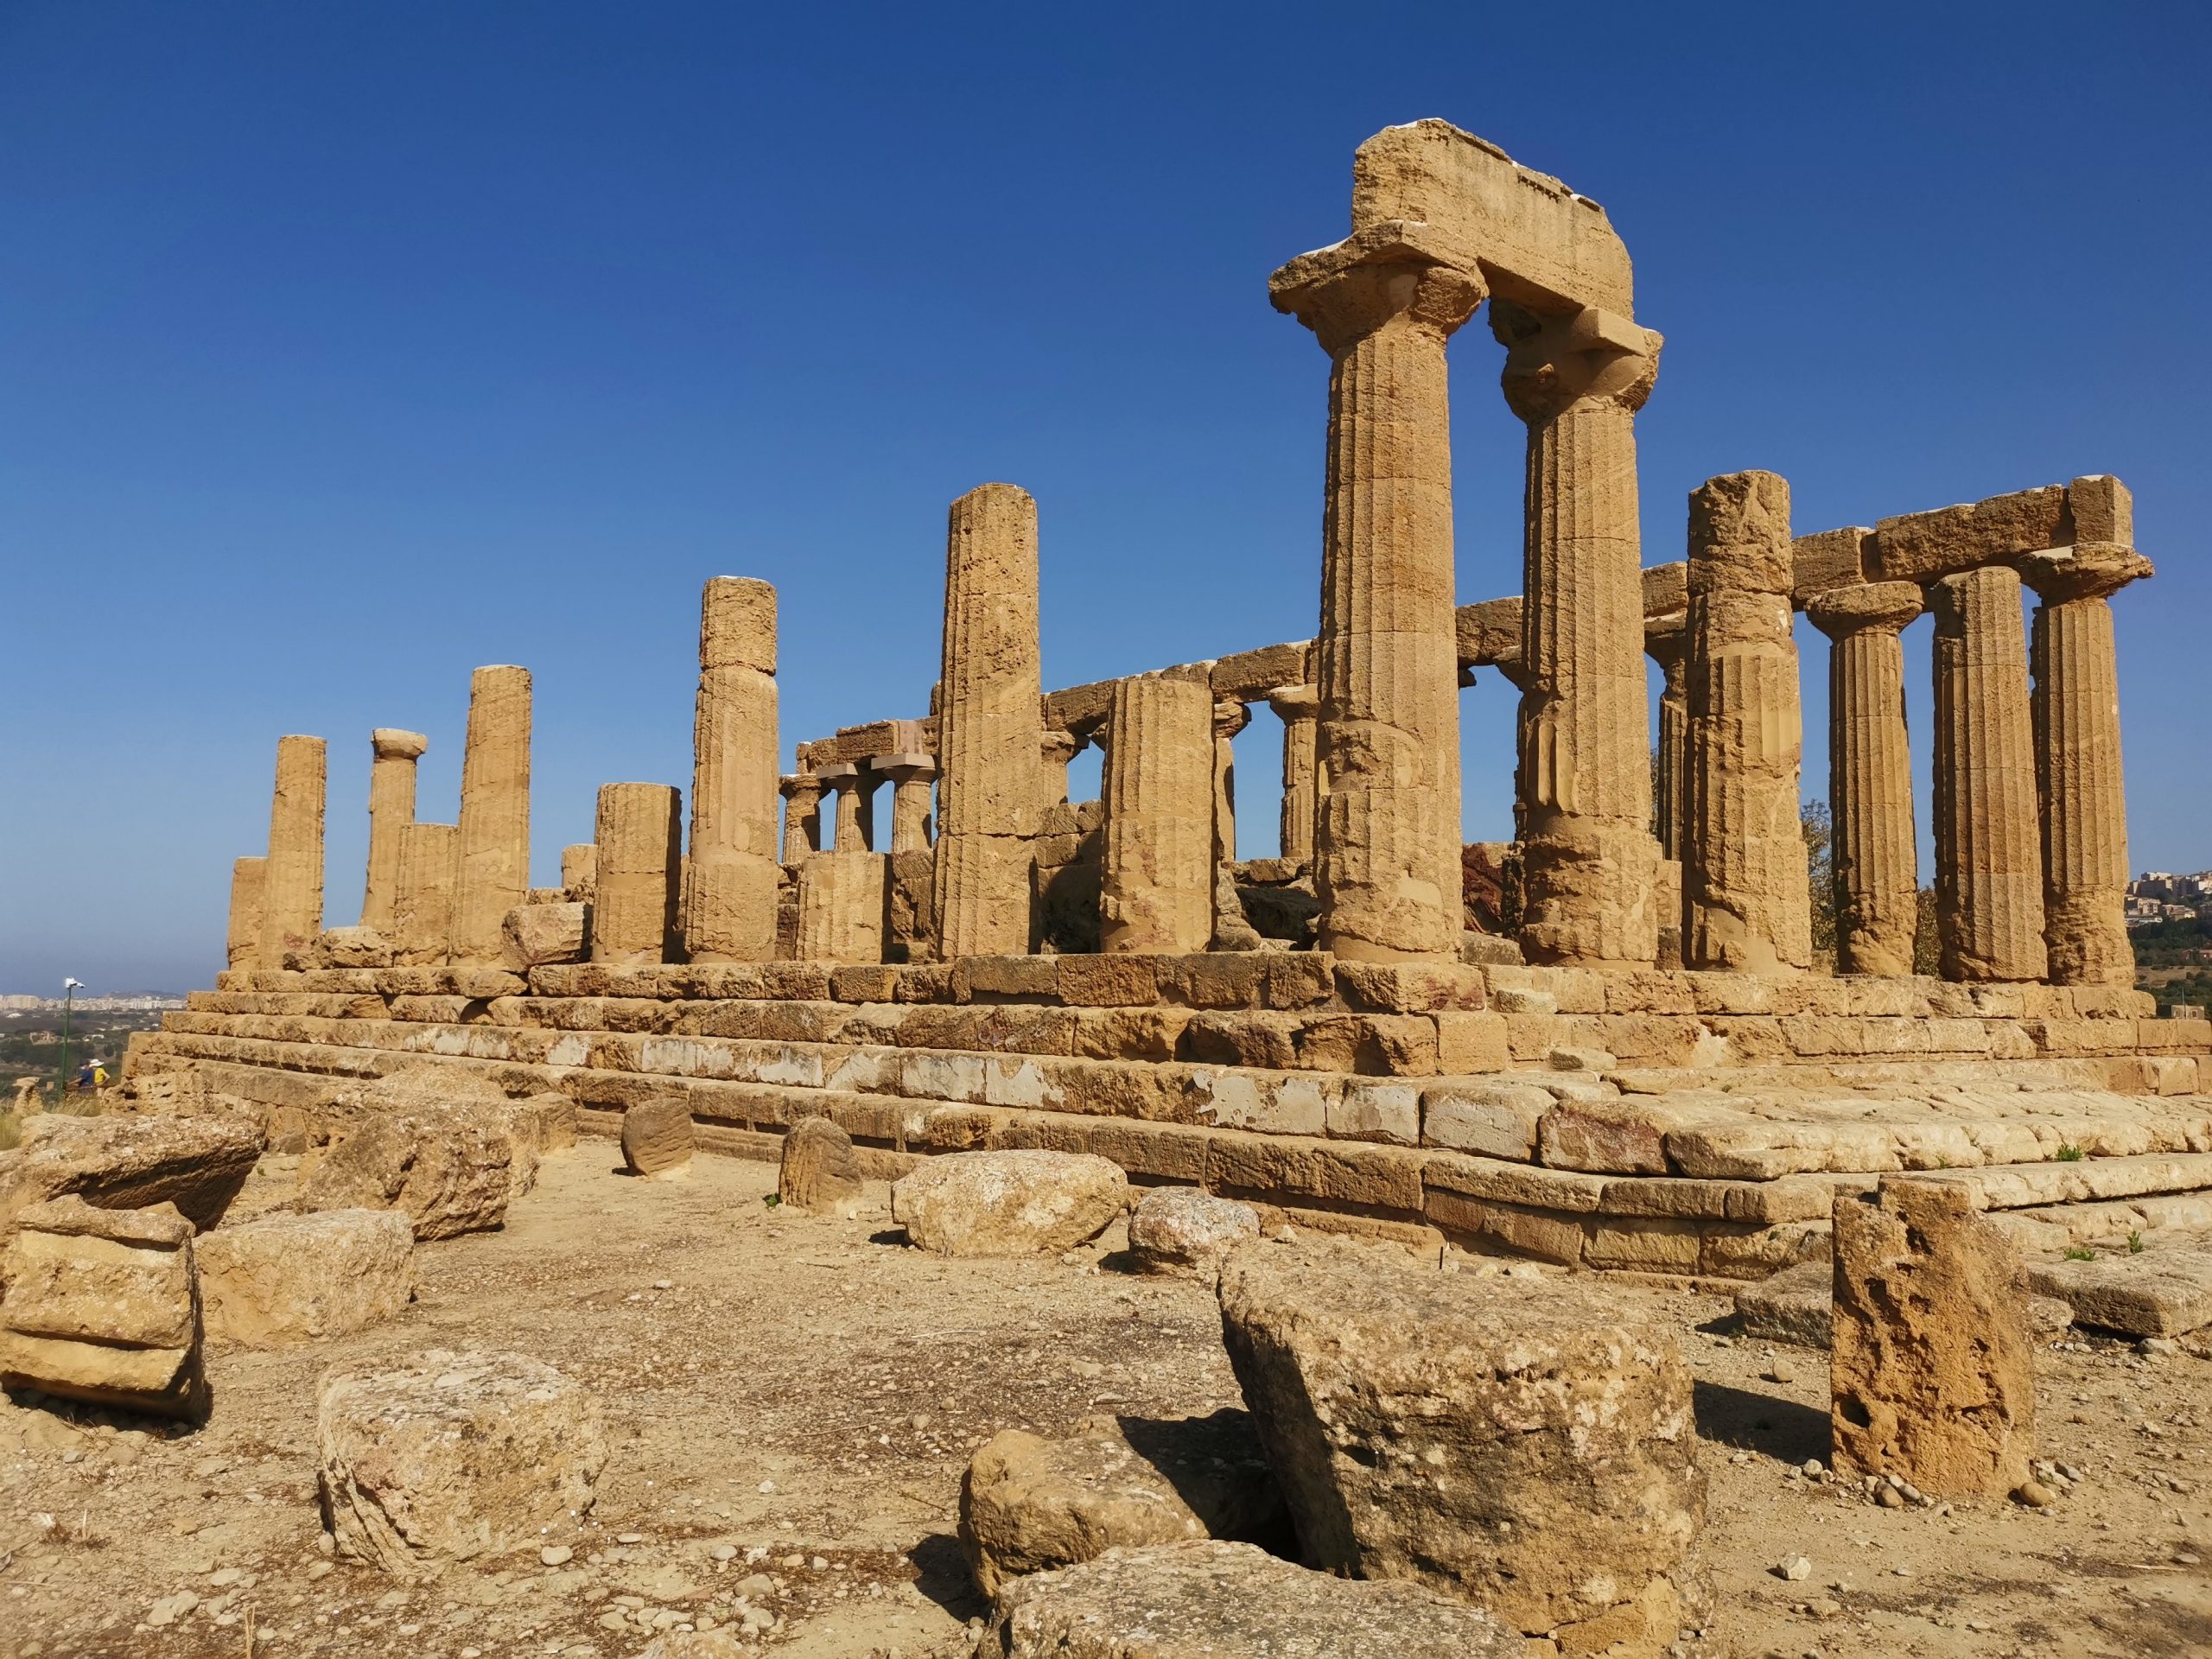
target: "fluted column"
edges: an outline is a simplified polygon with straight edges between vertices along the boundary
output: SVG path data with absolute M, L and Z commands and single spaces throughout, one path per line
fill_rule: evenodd
M 459 832 L 457 825 L 415 822 L 402 827 L 399 837 L 399 861 L 394 901 L 393 940 L 404 960 L 416 964 L 445 963 L 452 952 L 453 913 L 459 865 Z
M 949 512 L 946 597 L 938 714 L 939 819 L 934 874 L 941 957 L 949 960 L 973 954 L 1024 954 L 1033 949 L 1032 844 L 1042 810 L 1040 688 L 1038 621 L 1038 542 L 1036 503 L 1015 486 L 986 483 L 953 503 Z
M 804 861 L 798 871 L 797 954 L 800 959 L 856 963 L 882 963 L 887 911 L 887 857 L 863 851 L 834 850 Z
M 1808 855 L 1799 816 L 1802 727 L 1798 661 L 1791 628 L 1792 546 L 1788 482 L 1774 474 L 1752 471 L 1709 480 L 1689 497 L 1688 820 L 1683 845 L 1684 966 L 1772 975 L 1809 965 L 1810 925 Z
M 1656 777 L 1655 822 L 1662 858 L 1681 860 L 1687 826 L 1688 700 L 1687 675 L 1689 639 L 1687 616 L 1669 617 L 1663 625 L 1645 629 L 1644 652 L 1662 668 L 1663 684 L 1659 708 Z
M 2044 853 L 2044 931 L 2050 976 L 2055 983 L 2133 985 L 2135 963 L 2125 925 L 2126 889 L 2129 877 L 2116 652 L 2109 596 L 2126 583 L 2152 575 L 2151 562 L 2128 546 L 2092 543 L 2025 558 L 2021 574 L 2040 598 L 2032 626 L 2033 712 Z
M 263 904 L 267 860 L 262 856 L 245 856 L 234 861 L 230 892 L 226 938 L 226 966 L 232 970 L 249 969 L 261 965 L 259 954 L 264 930 Z
M 678 925 L 677 882 L 682 855 L 681 792 L 673 787 L 638 782 L 603 785 L 598 791 L 595 823 L 596 874 L 591 932 L 592 961 L 658 963 L 670 960 Z
M 279 740 L 269 845 L 264 875 L 259 964 L 274 969 L 283 967 L 287 951 L 299 951 L 313 946 L 323 926 L 324 842 L 327 750 L 324 739 L 289 734 Z
M 821 842 L 820 802 L 824 785 L 819 777 L 810 772 L 780 777 L 778 787 L 786 804 L 782 842 L 782 863 L 792 865 L 823 849 Z
M 1282 791 L 1280 823 L 1280 856 L 1300 863 L 1310 863 L 1313 855 L 1314 830 L 1319 794 L 1316 743 L 1319 699 L 1318 687 L 1309 684 L 1279 689 L 1268 694 L 1268 703 L 1283 725 Z
M 1320 947 L 1351 959 L 1457 958 L 1462 929 L 1459 695 L 1446 342 L 1485 297 L 1471 254 L 1448 245 L 1426 226 L 1390 220 L 1281 267 L 1270 280 L 1272 302 L 1312 328 L 1332 358 L 1320 629 L 1315 645 L 1321 710 L 1316 756 L 1329 781 L 1317 822 L 1315 859 Z
M 1527 724 L 1523 950 L 1535 963 L 1637 965 L 1655 960 L 1660 921 L 1652 897 L 1658 846 L 1650 832 L 1651 796 L 1634 420 L 1656 381 L 1660 335 L 1595 308 L 1548 319 L 1503 302 L 1492 307 L 1492 329 L 1510 350 L 1503 383 L 1508 404 L 1528 423 L 1522 667 Z
M 1235 754 L 1232 740 L 1249 724 L 1250 712 L 1246 705 L 1231 698 L 1214 702 L 1211 710 L 1213 738 L 1211 771 L 1212 783 L 1214 856 L 1217 863 L 1226 865 L 1236 861 L 1236 845 L 1235 823 Z
M 1067 773 L 1071 761 L 1084 745 L 1073 733 L 1062 729 L 1046 729 L 1040 739 L 1040 809 L 1067 804 L 1071 797 Z
M 1918 585 L 1900 582 L 1850 586 L 1821 593 L 1808 604 L 1807 616 L 1829 639 L 1830 776 L 1838 968 L 1843 973 L 1894 976 L 1913 973 L 1918 915 L 1916 844 L 1900 631 L 1921 613 L 1924 602 Z
M 777 865 L 779 721 L 776 590 L 766 581 L 720 575 L 707 582 L 702 597 L 690 842 L 683 882 L 683 938 L 690 960 L 704 962 L 762 962 L 774 956 L 779 873 Z
M 1188 952 L 1205 950 L 1213 931 L 1217 860 L 1214 709 L 1209 689 L 1203 682 L 1147 677 L 1120 681 L 1114 689 L 1106 744 L 1104 851 L 1100 903 L 1101 950 L 1109 952 Z
M 861 776 L 859 767 L 850 763 L 832 763 L 817 767 L 817 775 L 834 795 L 834 837 L 830 849 L 840 854 L 868 851 L 865 832 L 856 808 Z
M 876 773 L 891 779 L 893 787 L 891 852 L 926 852 L 930 846 L 930 822 L 932 803 L 932 788 L 937 772 L 934 757 L 922 753 L 899 753 L 874 757 L 870 764 Z
M 1942 579 L 1927 590 L 1934 616 L 1935 744 L 1934 758 L 1937 912 L 1944 977 L 1965 981 L 2037 981 L 2046 976 L 2042 865 L 2033 734 L 2018 574 L 2009 568 L 1986 566 Z
M 500 664 L 477 669 L 472 677 L 459 820 L 459 867 L 452 924 L 454 957 L 463 963 L 498 963 L 503 957 L 502 925 L 507 911 L 524 902 L 530 885 L 530 759 L 531 718 L 531 679 L 527 669 Z
M 372 762 L 369 798 L 370 834 L 365 897 L 359 925 L 387 932 L 391 928 L 397 875 L 400 830 L 414 819 L 416 783 L 416 761 L 428 747 L 426 735 L 389 728 L 372 731 Z

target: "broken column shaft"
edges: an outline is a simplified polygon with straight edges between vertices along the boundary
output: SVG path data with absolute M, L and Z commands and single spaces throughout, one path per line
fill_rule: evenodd
M 1282 688 L 1268 694 L 1268 702 L 1283 725 L 1282 791 L 1279 832 L 1281 857 L 1306 864 L 1313 859 L 1314 830 L 1319 798 L 1316 737 L 1319 702 L 1318 689 L 1311 684 Z
M 370 832 L 365 889 L 360 925 L 387 932 L 391 928 L 397 882 L 400 830 L 415 817 L 417 759 L 427 750 L 428 740 L 423 734 L 391 728 L 377 728 L 372 734 L 372 764 L 369 798 Z
M 592 959 L 595 962 L 662 962 L 669 960 L 677 926 L 677 883 L 681 863 L 682 829 L 680 792 L 671 786 L 640 783 L 606 784 L 598 791 L 595 823 L 596 871 L 591 932 Z
M 327 752 L 324 739 L 289 734 L 279 739 L 268 850 L 264 873 L 261 941 L 257 955 L 261 966 L 283 968 L 286 955 L 312 947 L 323 925 L 324 838 Z
M 1216 849 L 1214 778 L 1215 725 L 1211 693 L 1202 681 L 1147 677 L 1123 680 L 1113 688 L 1104 775 L 1105 829 L 1100 911 L 1100 950 L 1109 952 L 1188 952 L 1205 950 L 1214 928 Z
M 394 944 L 404 961 L 416 963 L 445 962 L 451 954 L 453 913 L 459 858 L 459 832 L 456 825 L 414 822 L 401 828 L 393 920 Z
M 776 591 L 770 583 L 753 579 L 719 575 L 706 583 L 702 597 L 690 845 L 683 880 L 683 938 L 690 959 L 702 962 L 762 962 L 774 956 L 779 871 L 777 865 L 779 746 Z
M 262 856 L 245 856 L 234 861 L 230 893 L 226 945 L 227 967 L 232 970 L 249 969 L 260 965 L 259 954 L 264 931 L 264 894 L 267 860 Z
M 795 864 L 821 849 L 820 801 L 823 788 L 822 779 L 810 772 L 803 772 L 780 778 L 778 787 L 785 802 L 781 859 L 785 865 Z
M 530 757 L 532 683 L 528 670 L 509 664 L 478 668 L 472 677 L 458 828 L 459 852 L 452 925 L 452 952 L 458 962 L 494 963 L 503 957 L 502 926 L 506 911 L 525 901 L 530 883 Z

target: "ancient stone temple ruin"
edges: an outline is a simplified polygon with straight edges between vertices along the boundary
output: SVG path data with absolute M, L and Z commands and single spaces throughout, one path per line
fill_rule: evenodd
M 693 779 L 603 789 L 593 844 L 564 851 L 560 888 L 531 889 L 531 672 L 511 665 L 477 671 L 456 823 L 417 823 L 413 733 L 373 734 L 371 852 L 359 925 L 326 926 L 321 738 L 281 740 L 268 849 L 234 868 L 226 972 L 130 1052 L 135 1078 L 184 1071 L 282 1112 L 426 1059 L 522 1096 L 565 1095 L 605 1135 L 641 1108 L 688 1111 L 702 1149 L 772 1157 L 794 1124 L 832 1119 L 878 1177 L 954 1149 L 1041 1148 L 1103 1154 L 1139 1182 L 1196 1185 L 1321 1230 L 1504 1252 L 1592 1268 L 1745 1281 L 1826 1253 L 1833 1202 L 1897 1172 L 1937 1171 L 2028 1245 L 2059 1244 L 2212 1220 L 2212 1099 L 2198 1092 L 2212 1025 L 2160 1017 L 2132 984 L 2112 597 L 2150 572 L 2119 480 L 2088 474 L 1961 506 L 1869 501 L 1864 526 L 1801 528 L 1782 477 L 1738 470 L 1690 493 L 1681 560 L 1646 563 L 1640 540 L 1635 419 L 1661 385 L 1662 335 L 1636 319 L 1629 254 L 1599 206 L 1441 121 L 1382 131 L 1357 152 L 1349 234 L 1277 270 L 1268 294 L 1325 353 L 1326 435 L 1315 636 L 1057 690 L 1039 680 L 1040 505 L 1014 484 L 986 482 L 950 505 L 941 676 L 889 718 L 797 743 L 795 771 L 780 776 L 776 639 L 776 594 L 765 582 L 718 575 L 704 585 Z M 1508 404 L 1528 425 L 1522 592 L 1465 603 L 1455 585 L 1446 369 L 1485 310 Z M 1512 931 L 1471 931 L 1463 883 L 1459 711 L 1470 696 L 1517 722 Z M 1800 801 L 1802 674 L 1827 675 L 1837 971 L 1815 962 Z M 1230 739 L 1262 702 L 1283 721 L 1281 855 L 1236 861 Z M 1902 634 L 1923 619 L 1934 647 L 1933 730 L 1907 729 Z M 1103 749 L 1103 799 L 1068 800 L 1068 761 Z M 1916 973 L 1922 887 L 1933 887 L 1937 974 Z M 1825 665 L 1798 661 L 1796 613 L 1830 642 Z M 1933 799 L 1914 800 L 1912 744 L 1929 746 Z M 1933 828 L 1934 870 L 1917 868 L 1917 823 Z

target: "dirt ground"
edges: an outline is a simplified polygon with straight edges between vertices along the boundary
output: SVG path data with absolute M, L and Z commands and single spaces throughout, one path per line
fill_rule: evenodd
M 0 1407 L 0 1655 L 8 1659 L 387 1654 L 479 1659 L 550 1654 L 632 1659 L 656 1623 L 732 1625 L 787 1659 L 921 1654 L 980 1611 L 953 1536 L 959 1475 L 972 1448 L 1001 1427 L 1059 1433 L 1089 1414 L 1179 1418 L 1239 1403 L 1211 1295 L 1191 1281 L 1130 1277 L 1102 1247 L 1068 1262 L 951 1262 L 905 1248 L 887 1217 L 842 1223 L 772 1209 L 772 1167 L 702 1157 L 686 1182 L 627 1179 L 606 1142 L 549 1161 L 503 1231 L 423 1246 L 417 1301 L 396 1322 L 315 1350 L 213 1356 L 213 1415 L 190 1433 L 43 1402 Z M 1712 1651 L 1727 1656 L 2136 1656 L 2212 1652 L 2212 1514 L 2205 1490 L 2212 1363 L 2075 1338 L 2041 1357 L 2042 1452 L 2083 1476 L 2055 1508 L 1885 1509 L 1799 1471 L 1826 1454 L 1826 1355 L 1731 1338 L 1722 1301 L 1651 1291 L 1695 1368 L 1712 1497 L 1706 1549 L 1720 1594 Z M 580 1524 L 412 1586 L 326 1555 L 314 1496 L 315 1379 L 334 1360 L 474 1345 L 517 1350 L 549 1360 L 595 1390 L 607 1413 L 612 1455 L 593 1512 Z M 289 1172 L 270 1161 L 259 1201 L 282 1191 Z M 1802 1553 L 1811 1573 L 1793 1582 L 1773 1569 Z

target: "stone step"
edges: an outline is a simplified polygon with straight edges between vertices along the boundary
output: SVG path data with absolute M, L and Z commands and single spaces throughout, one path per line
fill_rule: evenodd
M 2072 1309 L 2075 1322 L 2144 1337 L 2177 1337 L 2212 1325 L 2212 1249 L 2165 1243 L 2135 1252 L 2107 1255 L 2090 1261 L 2061 1259 L 2030 1262 L 2029 1281 L 2038 1293 L 2064 1300 Z

